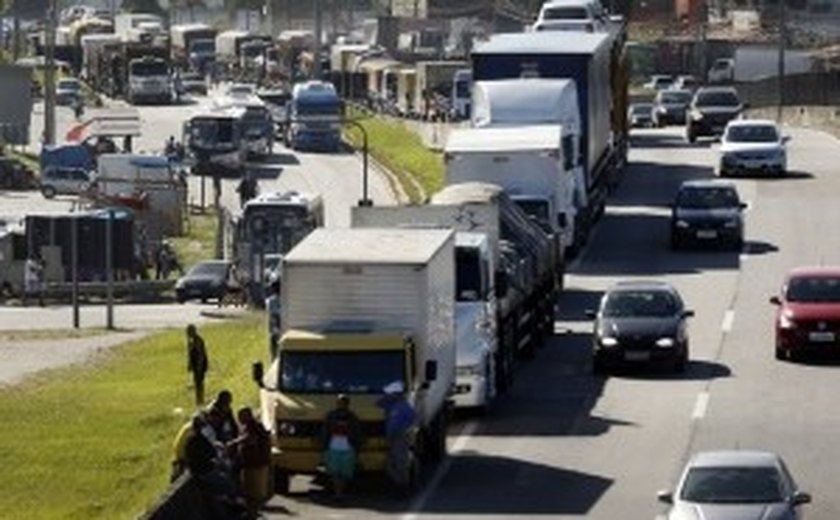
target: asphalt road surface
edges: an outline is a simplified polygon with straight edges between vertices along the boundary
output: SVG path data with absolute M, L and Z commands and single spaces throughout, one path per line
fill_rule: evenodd
M 792 175 L 784 179 L 737 179 L 740 195 L 749 203 L 744 251 L 670 251 L 668 243 L 668 206 L 680 181 L 713 176 L 714 151 L 709 142 L 686 146 L 678 129 L 640 130 L 633 139 L 632 165 L 586 249 L 568 277 L 553 341 L 538 352 L 536 360 L 522 365 L 512 392 L 499 400 L 485 417 L 462 417 L 451 427 L 449 459 L 439 468 L 429 471 L 424 489 L 411 500 L 392 499 L 374 482 L 360 484 L 351 496 L 336 504 L 315 483 L 304 477 L 294 478 L 290 497 L 276 497 L 269 503 L 270 517 L 335 518 L 503 518 L 541 516 L 554 518 L 629 519 L 654 518 L 663 511 L 654 498 L 658 490 L 672 486 L 687 457 L 697 450 L 727 448 L 773 449 L 784 457 L 803 490 L 813 493 L 815 503 L 803 507 L 810 520 L 836 520 L 840 515 L 837 481 L 840 476 L 840 450 L 834 449 L 840 426 L 836 395 L 840 392 L 839 363 L 793 364 L 773 360 L 772 309 L 767 300 L 779 287 L 786 270 L 800 264 L 840 263 L 840 245 L 832 228 L 840 219 L 836 195 L 840 187 L 832 160 L 840 155 L 840 143 L 822 133 L 793 130 L 789 154 Z M 583 311 L 595 307 L 603 289 L 620 279 L 662 278 L 675 285 L 696 315 L 690 326 L 691 362 L 685 375 L 631 371 L 604 378 L 590 375 L 590 324 Z

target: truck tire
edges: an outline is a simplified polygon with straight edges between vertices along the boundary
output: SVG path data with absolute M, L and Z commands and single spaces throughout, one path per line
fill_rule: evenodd
M 290 477 L 289 473 L 279 468 L 274 468 L 273 473 L 273 489 L 276 494 L 285 495 L 289 494 L 290 481 Z
M 426 431 L 426 437 L 424 440 L 425 449 L 423 455 L 426 460 L 433 463 L 437 463 L 445 457 L 447 452 L 447 430 L 446 409 L 439 412 Z

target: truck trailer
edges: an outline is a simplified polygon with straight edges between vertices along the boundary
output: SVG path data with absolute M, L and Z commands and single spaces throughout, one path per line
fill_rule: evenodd
M 260 386 L 262 423 L 272 432 L 274 481 L 277 492 L 287 492 L 290 475 L 319 473 L 323 456 L 321 437 L 325 417 L 341 393 L 349 397 L 351 408 L 360 420 L 364 441 L 357 452 L 357 471 L 381 473 L 386 469 L 387 455 L 383 410 L 376 404 L 387 386 L 400 384 L 417 414 L 416 430 L 410 438 L 412 456 L 402 482 L 416 482 L 421 460 L 435 461 L 445 456 L 447 411 L 455 376 L 454 305 L 455 301 L 454 232 L 444 230 L 348 229 L 318 229 L 312 232 L 283 259 L 281 268 L 283 287 L 281 296 L 282 330 L 278 355 L 265 373 L 260 362 L 254 365 L 253 375 Z

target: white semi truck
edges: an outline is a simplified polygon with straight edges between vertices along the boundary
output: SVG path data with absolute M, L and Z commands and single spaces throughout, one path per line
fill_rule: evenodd
M 386 386 L 400 382 L 417 414 L 416 431 L 412 438 L 412 459 L 407 469 L 406 482 L 417 476 L 420 459 L 434 460 L 445 456 L 447 410 L 455 378 L 454 308 L 455 304 L 454 232 L 446 230 L 356 229 L 318 229 L 312 232 L 283 259 L 281 269 L 283 284 L 281 309 L 283 330 L 278 356 L 264 373 L 261 363 L 254 364 L 253 376 L 261 387 L 260 398 L 263 424 L 273 433 L 273 462 L 276 491 L 286 492 L 290 475 L 318 473 L 324 456 L 320 436 L 326 414 L 333 408 L 338 394 L 349 396 L 351 408 L 360 419 L 364 440 L 358 451 L 357 463 L 359 472 L 383 472 L 387 458 L 383 410 L 376 405 Z

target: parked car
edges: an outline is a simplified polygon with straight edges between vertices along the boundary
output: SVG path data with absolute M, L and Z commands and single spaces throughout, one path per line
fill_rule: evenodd
M 53 198 L 57 195 L 78 195 L 94 187 L 95 181 L 94 177 L 92 173 L 80 168 L 47 168 L 41 174 L 40 184 L 42 193 L 45 198 L 49 199 Z
M 758 173 L 785 176 L 787 169 L 787 158 L 786 143 L 788 138 L 783 136 L 775 122 L 768 120 L 735 120 L 728 123 L 722 137 L 719 151 L 718 174 L 723 177 L 743 173 Z
M 686 130 L 686 140 L 693 144 L 699 136 L 721 136 L 728 122 L 739 117 L 745 107 L 741 101 L 735 88 L 731 87 L 705 87 L 697 90 L 689 108 Z
M 210 260 L 197 263 L 178 279 L 175 286 L 176 299 L 180 304 L 189 300 L 198 299 L 204 303 L 211 299 L 221 302 L 228 290 L 229 282 L 232 276 L 232 262 L 220 260 Z
M 62 78 L 56 82 L 56 104 L 62 106 L 74 106 L 78 100 L 83 96 L 82 85 L 78 79 L 74 78 Z
M 669 124 L 685 124 L 688 106 L 692 98 L 691 92 L 687 90 L 680 90 L 670 89 L 659 91 L 655 97 L 653 113 L 653 124 L 657 127 L 662 127 Z
M 690 75 L 679 75 L 677 77 L 669 88 L 676 90 L 686 90 L 690 92 L 694 92 L 700 85 L 696 78 Z
M 599 0 L 550 0 L 543 4 L 534 27 L 534 31 L 559 31 L 557 30 L 596 32 L 604 31 L 607 27 L 606 14 Z
M 190 94 L 204 96 L 208 95 L 208 89 L 206 79 L 201 73 L 183 73 L 180 78 L 181 86 L 181 94 Z
M 678 190 L 672 208 L 670 241 L 672 249 L 678 249 L 690 244 L 713 245 L 727 245 L 739 250 L 743 247 L 744 229 L 743 211 L 747 205 L 740 200 L 735 184 L 727 181 L 711 180 L 693 180 L 684 182 Z
M 35 179 L 34 172 L 24 164 L 16 159 L 4 156 L 0 156 L 0 189 L 29 189 L 38 187 Z
M 591 310 L 586 313 L 594 319 L 593 336 L 593 373 L 603 373 L 619 364 L 664 363 L 676 372 L 684 372 L 689 358 L 689 343 L 687 321 L 695 313 L 686 309 L 677 290 L 666 282 L 653 281 L 631 282 L 621 282 L 611 287 L 604 295 L 597 311 Z
M 840 272 L 840 267 L 820 267 L 802 267 L 792 270 L 786 277 L 779 296 L 771 297 L 770 302 L 778 307 L 775 320 L 775 359 L 785 359 L 798 360 L 808 353 L 840 353 Z
M 682 473 L 675 491 L 660 491 L 657 496 L 659 501 L 671 506 L 665 518 L 669 520 L 796 520 L 802 518 L 798 507 L 811 502 L 811 496 L 799 490 L 783 460 L 777 454 L 760 451 L 701 451 L 690 459 Z
M 648 83 L 643 86 L 648 89 L 657 91 L 664 90 L 670 88 L 673 83 L 673 77 L 670 75 L 666 75 L 659 74 L 655 75 L 652 75 Z
M 628 120 L 632 128 L 649 127 L 653 126 L 653 115 L 654 105 L 650 103 L 633 103 L 628 110 Z

